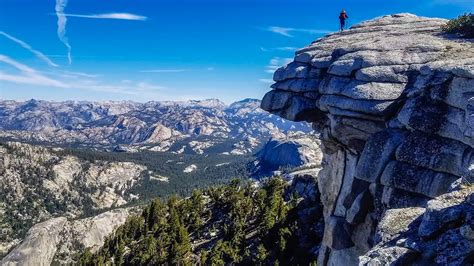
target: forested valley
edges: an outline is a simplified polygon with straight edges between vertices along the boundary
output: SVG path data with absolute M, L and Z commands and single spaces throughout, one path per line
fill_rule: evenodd
M 121 265 L 153 265 L 160 264 L 183 265 L 195 264 L 212 265 L 221 265 L 232 263 L 240 265 L 253 264 L 297 264 L 306 265 L 314 262 L 316 258 L 308 248 L 312 243 L 304 243 L 299 239 L 308 217 L 303 221 L 298 213 L 306 202 L 297 196 L 289 192 L 287 182 L 280 178 L 273 178 L 258 186 L 254 183 L 236 180 L 227 185 L 216 186 L 202 191 L 196 189 L 189 198 L 170 197 L 166 200 L 156 199 L 146 206 L 141 214 L 130 216 L 127 222 L 117 229 L 115 233 L 107 238 L 103 247 L 98 252 L 92 253 L 89 249 L 82 254 L 79 260 L 80 265 L 103 265 L 111 263 Z M 316 242 L 321 240 L 316 236 L 306 236 Z M 312 215 L 319 216 L 321 212 L 313 209 Z

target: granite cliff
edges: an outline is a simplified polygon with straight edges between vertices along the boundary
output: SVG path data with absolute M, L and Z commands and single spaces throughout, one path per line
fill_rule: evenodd
M 272 90 L 265 95 L 262 101 L 262 109 L 292 121 L 309 121 L 319 133 L 323 148 L 323 164 L 317 178 L 321 203 L 324 207 L 324 235 L 318 252 L 318 265 L 400 265 L 409 263 L 420 264 L 461 265 L 474 262 L 474 195 L 474 45 L 472 41 L 444 34 L 441 29 L 447 20 L 421 17 L 409 14 L 396 14 L 373 19 L 354 26 L 350 30 L 329 35 L 296 52 L 294 61 L 275 72 Z
M 74 220 L 69 220 L 65 217 L 56 217 L 37 224 L 31 227 L 23 241 L 17 246 L 0 261 L 0 265 L 49 265 L 53 264 L 64 265 L 71 265 L 77 262 L 74 260 L 84 249 L 89 248 L 94 251 L 100 248 L 103 244 L 107 236 L 113 232 L 118 227 L 124 223 L 129 215 L 134 210 L 130 209 L 116 209 L 111 211 L 105 212 L 93 217 Z

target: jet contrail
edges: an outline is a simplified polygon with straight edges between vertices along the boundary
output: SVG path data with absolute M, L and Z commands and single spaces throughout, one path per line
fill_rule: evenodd
M 8 34 L 2 31 L 0 31 L 0 35 L 2 35 L 8 39 L 18 44 L 22 47 L 34 54 L 36 57 L 43 61 L 47 64 L 54 67 L 55 67 L 59 66 L 53 62 L 45 55 L 39 51 L 34 49 L 27 43 Z
M 144 21 L 148 18 L 144 16 L 127 13 L 106 13 L 104 14 L 93 14 L 89 15 L 79 14 L 65 14 L 65 16 L 70 17 L 88 18 L 97 19 L 108 19 L 127 20 L 131 20 Z
M 68 61 L 70 65 L 72 63 L 71 54 L 71 47 L 66 36 L 66 28 L 67 18 L 65 14 L 64 15 L 64 10 L 67 5 L 68 0 L 56 0 L 56 4 L 55 9 L 58 20 L 57 22 L 58 26 L 57 33 L 60 40 L 68 49 Z

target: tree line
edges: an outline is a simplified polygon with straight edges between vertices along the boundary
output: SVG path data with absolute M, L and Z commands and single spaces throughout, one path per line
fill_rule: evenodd
M 297 213 L 298 203 L 296 195 L 288 195 L 286 182 L 280 178 L 272 178 L 260 186 L 240 180 L 233 180 L 230 184 L 217 186 L 201 191 L 196 189 L 189 198 L 170 197 L 167 201 L 156 199 L 146 206 L 140 215 L 133 215 L 113 234 L 107 238 L 103 247 L 93 254 L 89 248 L 78 259 L 79 265 L 186 265 L 195 264 L 216 265 L 235 264 L 239 265 L 256 264 L 301 264 L 306 265 L 314 262 L 316 258 L 310 251 L 300 246 L 297 233 L 300 226 Z

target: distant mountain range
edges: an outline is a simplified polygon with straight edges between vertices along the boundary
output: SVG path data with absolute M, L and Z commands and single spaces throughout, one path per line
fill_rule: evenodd
M 114 231 L 134 209 L 130 207 L 145 203 L 152 199 L 177 194 L 188 196 L 192 190 L 226 183 L 235 178 L 263 177 L 283 168 L 313 166 L 310 156 L 303 156 L 300 151 L 310 149 L 317 153 L 319 147 L 307 145 L 305 134 L 312 130 L 310 124 L 290 122 L 261 110 L 259 100 L 247 99 L 227 105 L 215 99 L 202 101 L 137 103 L 133 102 L 54 102 L 31 100 L 24 102 L 0 100 L 0 192 L 0 231 L 4 233 L 0 240 L 0 258 L 8 254 L 0 264 L 13 260 L 29 261 L 53 261 L 63 264 L 73 263 L 79 253 L 83 252 L 86 247 L 96 249 L 102 245 L 106 236 Z M 275 150 L 279 151 L 277 156 L 265 156 Z M 39 252 L 25 254 L 25 249 Z M 39 145 L 7 141 L 31 142 Z M 263 151 L 257 152 L 259 147 L 265 147 Z M 56 146 L 73 146 L 64 149 Z M 89 149 L 73 149 L 77 146 Z M 287 139 L 298 138 L 294 142 Z
M 199 101 L 165 102 L 153 102 L 139 103 L 127 101 L 119 102 L 91 102 L 75 101 L 55 102 L 32 100 L 23 102 L 4 100 L 0 102 L 0 138 L 51 144 L 83 146 L 123 151 L 151 150 L 156 151 L 169 151 L 177 153 L 216 153 L 243 154 L 252 152 L 271 137 L 276 137 L 299 131 L 306 132 L 311 131 L 311 125 L 303 123 L 293 123 L 268 113 L 260 109 L 260 101 L 255 99 L 247 99 L 227 105 L 216 99 Z

